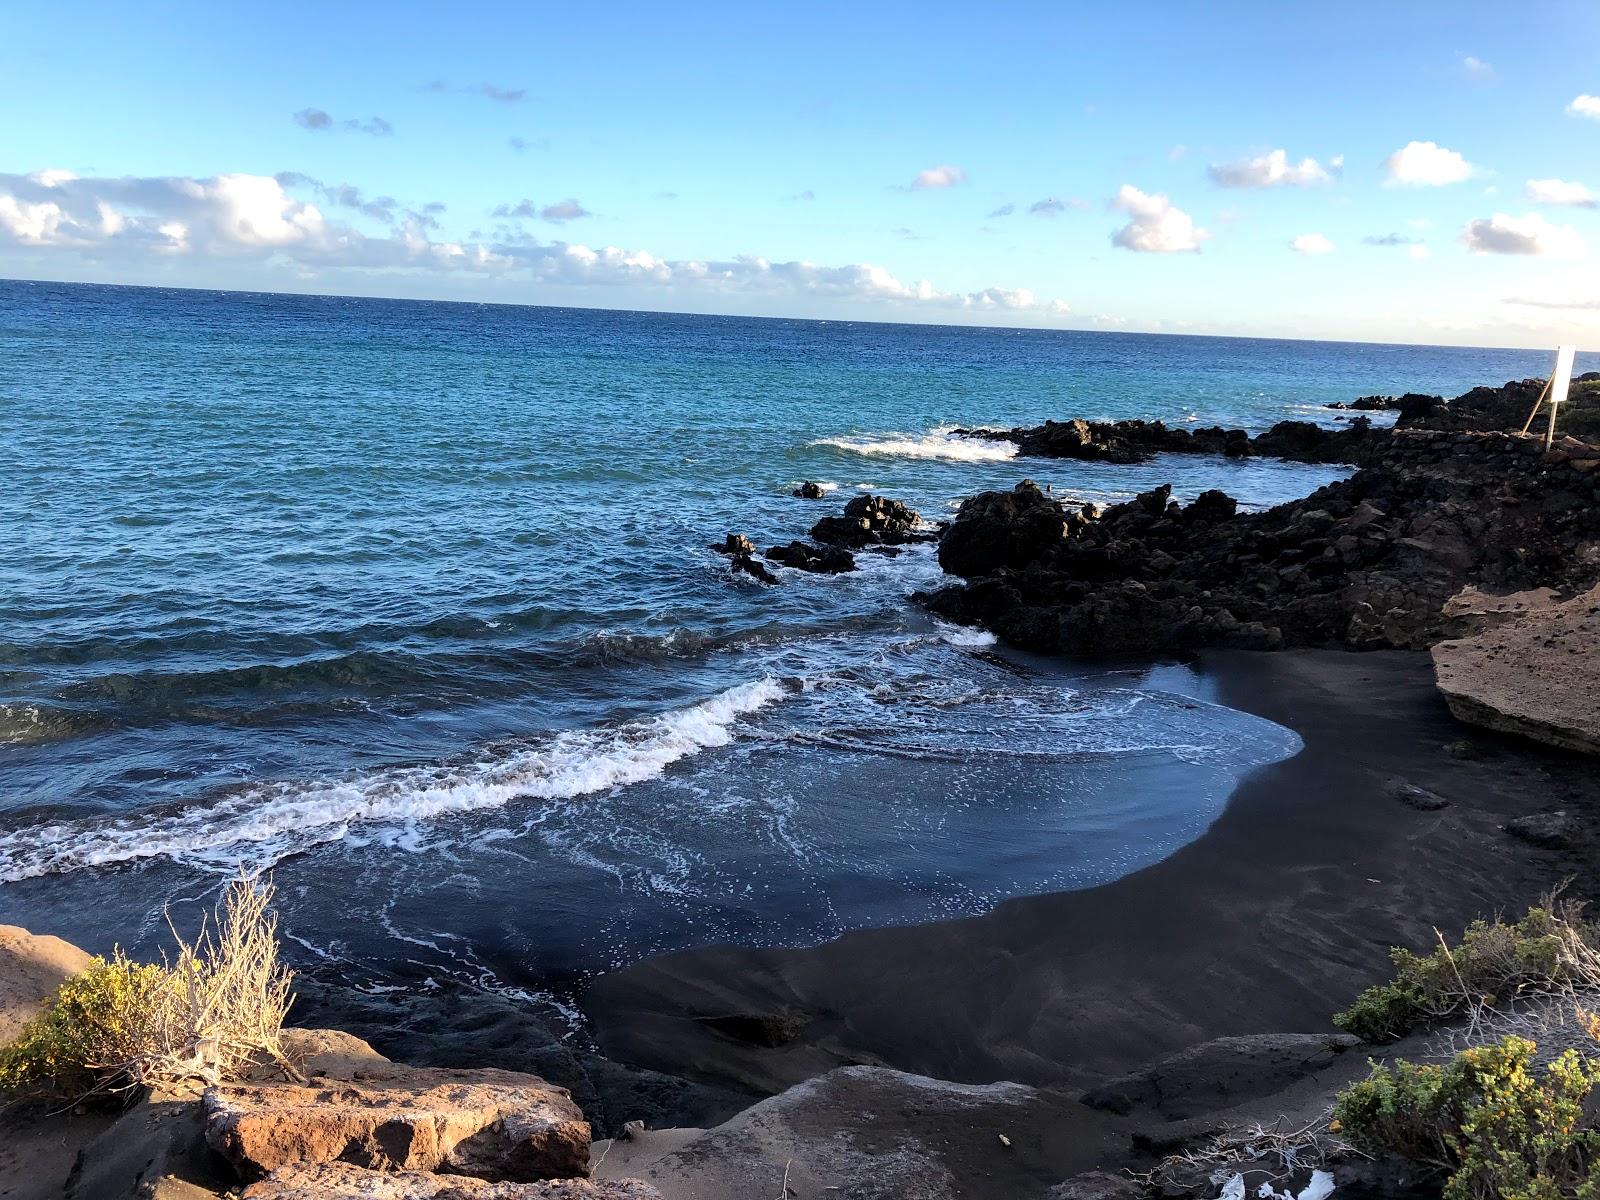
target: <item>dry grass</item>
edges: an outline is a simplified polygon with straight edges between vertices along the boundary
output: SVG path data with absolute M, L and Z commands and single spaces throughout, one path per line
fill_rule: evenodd
M 191 1080 L 210 1085 L 238 1078 L 250 1068 L 266 1061 L 294 1073 L 281 1045 L 281 1030 L 292 1000 L 290 986 L 293 974 L 279 962 L 276 918 L 270 908 L 272 884 L 243 874 L 230 885 L 192 943 L 186 940 L 169 924 L 179 949 L 167 969 L 168 984 L 152 1015 L 140 1055 L 121 1067 L 130 1080 L 142 1084 Z
M 0 1051 L 0 1090 L 71 1100 L 162 1085 L 212 1085 L 237 1079 L 256 1066 L 276 1066 L 292 1079 L 300 1076 L 281 1046 L 282 1026 L 291 1003 L 291 972 L 279 962 L 276 919 L 271 910 L 272 884 L 242 873 L 228 887 L 192 942 L 172 930 L 177 952 L 161 966 L 135 964 L 119 952 L 108 962 L 97 959 L 88 972 L 63 984 L 50 1008 L 25 1027 L 18 1041 Z

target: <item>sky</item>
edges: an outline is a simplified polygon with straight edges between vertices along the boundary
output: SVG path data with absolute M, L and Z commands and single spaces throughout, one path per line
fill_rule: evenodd
M 1451 0 L 1061 3 L 483 4 L 410 5 L 384 4 L 14 4 L 0 19 L 0 277 L 804 317 L 1539 347 L 1565 341 L 1600 350 L 1600 11 L 1597 0 Z

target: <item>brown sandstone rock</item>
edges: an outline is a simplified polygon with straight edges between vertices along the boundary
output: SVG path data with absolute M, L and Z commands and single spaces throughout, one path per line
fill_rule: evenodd
M 383 1173 L 341 1163 L 325 1164 L 297 1164 L 281 1168 L 245 1190 L 243 1200 L 662 1200 L 656 1188 L 637 1180 L 600 1181 L 560 1180 L 541 1182 L 491 1182 L 462 1176 L 421 1172 Z
M 348 1071 L 354 1078 L 315 1080 L 310 1083 L 241 1083 L 206 1089 L 206 1141 L 248 1179 L 289 1164 L 341 1161 L 382 1170 L 446 1171 L 493 1180 L 527 1181 L 587 1175 L 591 1131 L 568 1093 L 534 1076 L 495 1070 L 452 1071 L 409 1067 L 377 1060 L 368 1067 Z
M 42 1011 L 61 983 L 86 969 L 91 957 L 75 946 L 54 936 L 34 934 L 18 926 L 0 925 L 0 1046 L 14 1041 L 27 1021 Z
M 1460 720 L 1574 750 L 1600 754 L 1600 691 L 1594 687 L 1593 670 L 1600 644 L 1600 586 L 1564 603 L 1508 622 L 1470 638 L 1442 642 L 1431 650 L 1438 686 L 1453 714 Z

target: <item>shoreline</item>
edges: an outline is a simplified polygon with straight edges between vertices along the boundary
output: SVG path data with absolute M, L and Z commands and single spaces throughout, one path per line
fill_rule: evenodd
M 1476 730 L 1454 721 L 1434 686 L 1426 654 L 1406 651 L 1208 651 L 1200 659 L 1225 704 L 1286 724 L 1305 742 L 1300 754 L 1246 776 L 1208 832 L 1160 862 L 1102 887 L 1008 900 L 983 917 L 850 933 L 821 946 L 797 950 L 706 949 L 659 955 L 599 978 L 581 999 L 601 1051 L 613 1059 L 740 1091 L 772 1093 L 838 1066 L 868 1063 L 964 1083 L 1008 1082 L 1079 1088 L 1214 1037 L 1265 1032 L 1332 1033 L 1329 1017 L 1387 972 L 1390 945 L 1422 947 L 1485 914 L 1520 910 L 1572 874 L 1569 856 L 1512 839 L 1500 827 L 1509 820 L 1600 795 L 1581 758 Z M 706 1017 L 787 1015 L 810 1018 L 799 1034 L 777 1046 L 755 1044 L 705 1024 Z M 1398 784 L 1425 788 L 1451 801 L 1439 811 L 1419 811 L 1395 797 Z M 1471 757 L 1445 748 L 1465 739 Z

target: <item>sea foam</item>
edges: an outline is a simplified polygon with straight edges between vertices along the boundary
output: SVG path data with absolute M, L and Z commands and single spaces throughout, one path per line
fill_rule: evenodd
M 865 455 L 970 461 L 1000 461 L 1016 457 L 1019 447 L 1010 441 L 955 436 L 955 426 L 939 426 L 920 436 L 892 434 L 876 438 L 825 438 L 813 442 L 812 446 L 824 446 Z
M 275 783 L 244 789 L 207 806 L 108 821 L 99 819 L 31 826 L 0 836 L 0 882 L 165 856 L 202 866 L 266 865 L 320 843 L 338 840 L 360 825 L 405 824 L 505 805 L 521 799 L 569 799 L 655 778 L 680 759 L 732 742 L 737 720 L 791 694 L 786 684 L 769 677 L 730 688 L 692 706 L 606 728 L 563 732 L 536 747 L 458 764 L 387 769 L 341 781 Z

